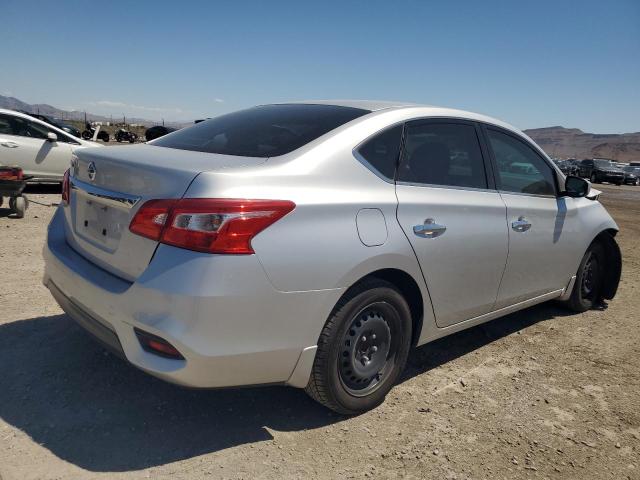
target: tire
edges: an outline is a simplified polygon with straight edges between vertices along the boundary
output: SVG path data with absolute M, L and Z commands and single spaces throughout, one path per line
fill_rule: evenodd
M 636 186 L 640 185 L 640 179 L 636 179 L 634 183 L 635 187 Z
M 92 138 L 92 134 L 88 131 L 87 130 L 83 131 L 81 135 L 84 140 L 90 140 Z
M 337 413 L 349 415 L 358 414 L 376 407 L 384 401 L 386 395 L 398 379 L 404 369 L 411 344 L 412 332 L 412 322 L 410 309 L 404 297 L 391 283 L 377 279 L 371 279 L 363 282 L 349 290 L 338 303 L 327 320 L 318 340 L 318 348 L 308 385 L 305 390 L 312 398 Z
M 17 218 L 23 218 L 25 214 L 28 204 L 26 197 L 20 196 L 15 198 L 13 203 L 14 203 L 13 211 L 15 212 Z
M 592 173 L 590 179 L 591 183 L 594 183 L 592 184 L 598 183 L 596 174 L 594 173 Z
M 2 196 L 0 196 L 0 208 L 3 204 L 3 202 L 4 200 Z
M 601 300 L 602 283 L 604 276 L 605 257 L 603 245 L 596 242 L 588 248 L 581 262 L 576 276 L 576 280 L 570 297 L 566 303 L 567 307 L 577 312 L 583 312 L 591 309 L 600 304 Z

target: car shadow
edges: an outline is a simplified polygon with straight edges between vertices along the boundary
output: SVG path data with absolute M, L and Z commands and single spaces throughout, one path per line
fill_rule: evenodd
M 555 302 L 551 301 L 513 313 L 492 321 L 464 330 L 413 349 L 409 357 L 402 381 L 407 380 L 462 356 L 466 355 L 496 340 L 507 336 L 541 322 L 571 315 L 573 313 Z
M 239 445 L 269 440 L 273 438 L 269 431 L 296 431 L 319 428 L 346 419 L 315 403 L 299 389 L 272 387 L 219 390 L 194 390 L 177 387 L 156 379 L 132 367 L 105 351 L 95 343 L 65 314 L 11 322 L 0 325 L 0 364 L 4 368 L 0 380 L 0 418 L 21 430 L 61 459 L 93 472 L 118 472 L 138 470 L 181 460 Z M 412 353 L 404 381 L 523 328 L 560 315 L 562 311 L 553 306 L 543 305 L 437 341 L 417 349 Z

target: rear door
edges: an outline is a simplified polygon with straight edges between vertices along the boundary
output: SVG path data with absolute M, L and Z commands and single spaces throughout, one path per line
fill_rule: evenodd
M 507 224 L 509 236 L 509 253 L 506 268 L 496 304 L 497 309 L 566 287 L 575 267 L 572 245 L 578 234 L 577 213 L 574 199 L 559 196 L 556 175 L 552 166 L 531 144 L 515 134 L 496 127 L 485 127 L 489 148 L 494 160 L 495 179 L 497 187 L 507 207 Z
M 508 235 L 505 222 L 506 209 L 501 197 L 493 187 L 493 179 L 487 170 L 489 163 L 479 141 L 480 129 L 472 122 L 442 119 L 409 122 L 405 128 L 405 142 L 397 175 L 398 221 L 414 249 L 427 284 L 438 326 L 445 327 L 490 312 L 495 302 L 506 261 Z

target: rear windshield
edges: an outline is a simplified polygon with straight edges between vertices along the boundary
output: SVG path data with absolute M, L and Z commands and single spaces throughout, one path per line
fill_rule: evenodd
M 299 148 L 326 133 L 346 123 L 371 112 L 363 109 L 330 105 L 294 104 L 260 106 L 220 116 L 197 124 L 156 140 L 151 145 L 178 149 L 239 156 L 262 157 L 271 157 L 285 154 Z

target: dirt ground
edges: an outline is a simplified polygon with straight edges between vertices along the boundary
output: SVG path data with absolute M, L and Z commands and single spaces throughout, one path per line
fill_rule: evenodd
M 212 391 L 190 391 L 155 380 L 105 352 L 63 314 L 41 283 L 42 268 L 41 249 L 53 208 L 32 204 L 24 220 L 9 218 L 7 209 L 0 209 L 0 480 L 45 479 L 220 478 L 235 479 L 324 478 L 507 479 L 522 478 L 603 479 L 640 478 L 640 192 L 640 188 L 604 186 L 602 200 L 622 228 L 618 238 L 623 251 L 624 271 L 618 295 L 606 311 L 570 314 L 550 302 L 421 347 L 412 353 L 406 375 L 380 408 L 355 418 L 338 417 L 313 402 L 300 390 L 278 387 Z M 58 201 L 52 189 L 32 189 L 31 199 L 44 203 Z

